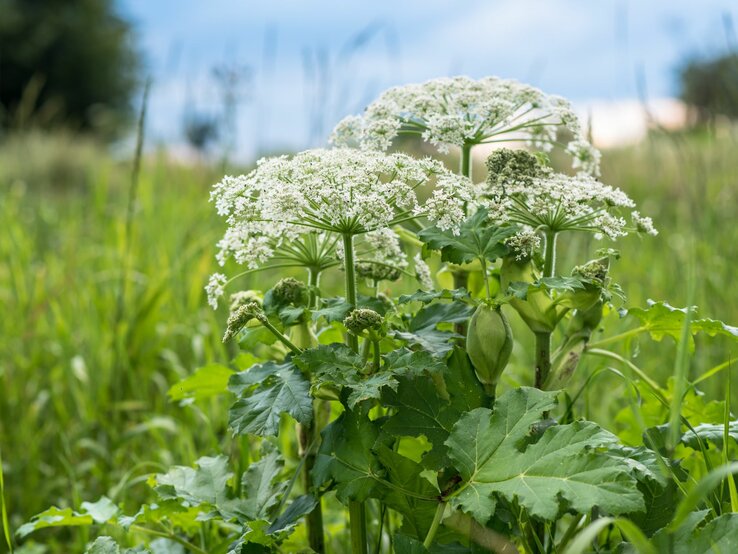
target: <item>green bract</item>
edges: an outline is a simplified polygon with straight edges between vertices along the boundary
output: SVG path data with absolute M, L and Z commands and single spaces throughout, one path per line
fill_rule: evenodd
M 512 331 L 506 318 L 499 308 L 481 304 L 472 315 L 468 326 L 466 348 L 478 379 L 484 386 L 494 393 L 494 388 L 507 364 L 512 353 L 513 339 Z

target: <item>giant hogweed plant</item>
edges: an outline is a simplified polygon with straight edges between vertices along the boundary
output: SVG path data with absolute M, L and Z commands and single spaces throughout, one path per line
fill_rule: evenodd
M 661 302 L 619 312 L 638 324 L 623 334 L 606 333 L 613 307 L 624 296 L 609 274 L 618 253 L 608 244 L 568 272 L 557 264 L 557 251 L 573 233 L 589 233 L 610 243 L 629 233 L 657 234 L 650 219 L 641 215 L 625 192 L 597 181 L 599 154 L 585 139 L 568 102 L 510 80 L 454 78 L 388 90 L 360 116 L 345 119 L 334 132 L 336 148 L 265 159 L 249 175 L 223 178 L 210 197 L 228 225 L 217 256 L 222 266 L 231 258 L 245 270 L 229 277 L 217 272 L 206 288 L 213 308 L 227 295 L 230 313 L 223 339 L 240 350 L 230 366 L 207 365 L 169 391 L 175 399 L 190 402 L 229 390 L 235 397 L 228 420 L 250 465 L 232 468 L 228 455 L 201 458 L 194 467 L 179 466 L 149 478 L 157 500 L 128 516 L 106 497 L 75 510 L 51 508 L 19 529 L 20 537 L 48 526 L 103 524 L 143 544 L 126 550 L 108 535 L 93 541 L 87 552 L 201 552 L 216 553 L 301 552 L 403 553 L 450 552 L 733 552 L 738 546 L 738 494 L 732 477 L 738 427 L 726 402 L 706 402 L 695 386 L 730 366 L 726 362 L 689 383 L 687 365 L 695 334 L 738 336 L 737 329 Z M 634 399 L 615 418 L 614 433 L 576 415 L 584 389 L 605 372 L 620 377 L 634 390 Z M 614 346 L 643 332 L 658 340 L 670 335 L 679 343 L 674 379 L 662 386 Z M 437 160 L 385 153 L 395 136 L 415 133 L 444 151 L 454 147 L 461 151 L 459 172 L 449 171 Z M 516 358 L 510 317 L 519 318 L 532 337 L 534 364 L 524 368 Z M 470 169 L 474 146 L 507 141 L 520 149 L 497 148 L 487 159 L 487 179 L 474 182 Z M 545 157 L 561 133 L 567 135 L 574 174 L 555 173 Z M 238 290 L 244 276 L 282 268 L 294 275 L 266 285 L 266 291 Z M 454 274 L 456 288 L 434 287 L 427 259 L 437 259 Z M 420 286 L 401 295 L 387 295 L 403 277 L 416 278 Z M 607 360 L 620 368 L 582 363 L 588 358 Z

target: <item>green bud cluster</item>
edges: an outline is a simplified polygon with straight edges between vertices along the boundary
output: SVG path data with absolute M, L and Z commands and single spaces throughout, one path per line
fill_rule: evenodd
M 495 151 L 489 156 L 486 162 L 488 173 L 487 182 L 493 186 L 502 186 L 509 181 L 514 181 L 520 183 L 530 182 L 535 178 L 540 177 L 544 172 L 544 166 L 538 157 L 524 150 L 515 150 L 503 148 Z
M 229 311 L 234 312 L 243 305 L 253 302 L 261 305 L 261 296 L 259 292 L 252 290 L 248 290 L 246 291 L 240 291 L 235 293 L 230 296 L 230 302 Z
M 380 314 L 373 310 L 365 308 L 359 308 L 354 310 L 344 319 L 343 323 L 350 333 L 355 335 L 359 335 L 366 331 L 373 333 L 381 332 L 384 319 Z
M 286 305 L 291 304 L 295 306 L 308 306 L 310 297 L 308 288 L 305 283 L 296 279 L 290 277 L 284 278 L 277 282 L 270 292 L 277 305 Z
M 355 265 L 355 269 L 358 276 L 364 278 L 374 281 L 396 281 L 403 275 L 400 269 L 383 264 L 379 264 L 370 262 L 359 262 Z
M 234 311 L 230 315 L 227 321 L 227 328 L 223 338 L 224 343 L 236 336 L 251 320 L 256 319 L 260 321 L 266 318 L 260 305 L 256 302 L 250 302 L 240 306 Z
M 469 323 L 466 346 L 468 354 L 474 367 L 477 378 L 487 388 L 494 388 L 499 378 L 509 361 L 513 345 L 513 334 L 507 319 L 498 307 L 493 307 L 483 304 L 478 306 Z

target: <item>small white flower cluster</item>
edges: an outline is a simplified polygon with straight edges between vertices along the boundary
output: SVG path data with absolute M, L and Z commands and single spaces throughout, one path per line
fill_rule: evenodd
M 618 208 L 634 208 L 634 202 L 621 190 L 604 184 L 584 173 L 572 176 L 544 170 L 541 176 L 522 182 L 511 180 L 492 185 L 488 193 L 493 198 L 489 205 L 490 212 L 495 219 L 512 222 L 531 227 L 557 232 L 569 230 L 583 230 L 594 231 L 598 235 L 603 234 L 613 239 L 627 234 L 627 221 L 612 212 Z
M 636 232 L 640 233 L 644 233 L 649 235 L 654 236 L 658 235 L 658 230 L 654 226 L 652 219 L 649 217 L 643 216 L 637 211 L 632 211 L 631 216 Z
M 217 309 L 219 298 L 223 296 L 225 291 L 225 287 L 227 283 L 227 277 L 221 273 L 215 273 L 210 276 L 209 281 L 205 288 L 209 305 L 214 309 Z
M 214 187 L 211 197 L 219 213 L 227 218 L 228 228 L 219 245 L 218 261 L 222 264 L 230 257 L 250 268 L 258 267 L 270 259 L 281 245 L 296 240 L 307 231 L 316 229 L 331 233 L 361 234 L 390 227 L 402 221 L 424 217 L 443 229 L 457 229 L 465 217 L 465 205 L 472 201 L 472 186 L 468 179 L 451 173 L 438 160 L 416 159 L 404 154 L 389 154 L 345 148 L 308 150 L 292 157 L 284 156 L 259 160 L 255 170 L 245 176 L 227 177 Z M 434 181 L 435 185 L 425 203 L 416 195 L 416 189 Z
M 369 105 L 362 116 L 350 116 L 341 121 L 334 130 L 331 139 L 334 144 L 341 146 L 357 143 L 364 149 L 387 150 L 396 136 L 402 132 L 419 134 L 443 153 L 448 152 L 450 146 L 461 146 L 506 141 L 524 141 L 540 150 L 549 151 L 555 142 L 558 128 L 565 128 L 573 138 L 567 150 L 574 158 L 574 166 L 595 175 L 599 172 L 599 153 L 584 137 L 579 120 L 568 101 L 560 97 L 546 94 L 534 87 L 511 80 L 491 76 L 478 80 L 460 77 L 444 78 L 389 89 Z
M 413 259 L 416 278 L 423 289 L 432 290 L 434 287 L 430 269 L 426 262 L 421 258 L 420 254 L 416 254 Z
M 535 251 L 539 249 L 541 245 L 541 238 L 539 234 L 534 231 L 531 227 L 524 226 L 522 230 L 506 240 L 505 243 L 513 251 L 516 260 L 520 261 L 531 257 Z

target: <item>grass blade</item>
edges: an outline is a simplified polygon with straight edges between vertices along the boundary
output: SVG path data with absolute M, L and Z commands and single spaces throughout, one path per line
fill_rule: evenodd
M 592 551 L 591 544 L 603 530 L 611 525 L 615 526 L 621 533 L 632 545 L 639 554 L 657 554 L 656 550 L 641 530 L 633 523 L 629 520 L 621 518 L 604 517 L 594 521 L 577 534 L 564 552 L 564 554 L 584 554 Z
M 5 493 L 3 471 L 2 452 L 0 449 L 0 515 L 2 523 L 4 537 L 10 553 L 11 554 L 13 553 L 13 547 L 11 539 L 11 536 L 5 500 Z

